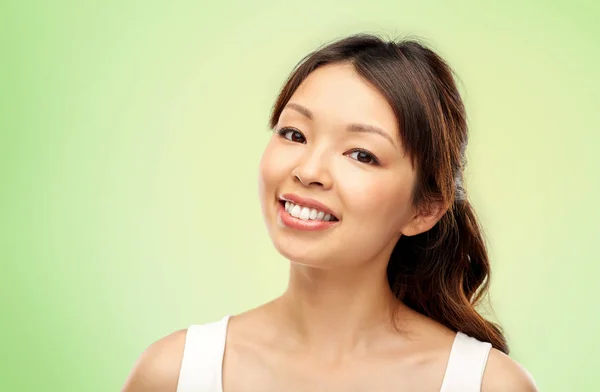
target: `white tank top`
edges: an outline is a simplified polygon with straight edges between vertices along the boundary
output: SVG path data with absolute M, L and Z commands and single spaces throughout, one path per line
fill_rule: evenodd
M 188 328 L 183 354 L 183 358 L 178 381 L 177 392 L 222 392 L 222 366 L 226 340 L 227 328 L 230 316 L 227 316 L 218 321 L 199 325 L 193 325 Z M 453 343 L 440 392 L 480 392 L 483 375 L 491 345 L 458 332 Z

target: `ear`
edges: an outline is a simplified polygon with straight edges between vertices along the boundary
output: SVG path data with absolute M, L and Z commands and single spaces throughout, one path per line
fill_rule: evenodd
M 431 229 L 442 217 L 447 211 L 449 206 L 441 201 L 434 201 L 427 204 L 427 206 L 417 209 L 412 217 L 404 226 L 401 231 L 402 236 L 414 236 L 425 232 Z

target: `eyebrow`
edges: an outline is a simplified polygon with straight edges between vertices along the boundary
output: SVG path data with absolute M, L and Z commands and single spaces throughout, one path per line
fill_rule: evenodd
M 347 130 L 350 132 L 355 132 L 372 133 L 377 134 L 383 137 L 387 140 L 393 145 L 396 146 L 396 144 L 387 132 L 378 127 L 370 125 L 356 123 L 348 124 Z M 314 119 L 314 115 L 310 110 L 303 106 L 295 103 L 288 103 L 284 109 L 287 108 L 295 110 L 309 119 L 312 120 Z

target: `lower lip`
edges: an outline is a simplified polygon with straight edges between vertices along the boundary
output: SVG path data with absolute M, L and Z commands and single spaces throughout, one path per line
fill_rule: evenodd
M 306 231 L 311 231 L 324 230 L 330 228 L 340 222 L 338 221 L 307 220 L 299 219 L 292 216 L 287 212 L 286 213 L 285 208 L 279 201 L 279 216 L 283 224 L 288 227 L 299 230 Z

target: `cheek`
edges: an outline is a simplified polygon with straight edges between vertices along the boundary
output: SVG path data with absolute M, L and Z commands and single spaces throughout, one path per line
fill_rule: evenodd
M 372 173 L 365 173 L 365 176 L 354 175 L 347 178 L 343 185 L 343 189 L 340 189 L 345 207 L 349 213 L 359 219 L 366 224 L 371 224 L 381 227 L 398 227 L 406 217 L 410 210 L 410 180 L 400 181 L 398 176 L 375 175 Z
M 271 164 L 272 158 L 269 152 L 269 147 L 267 146 L 261 158 L 259 166 L 259 188 L 261 197 L 263 196 L 273 181 L 273 176 L 272 169 L 273 165 Z
M 285 149 L 278 145 L 278 141 L 273 139 L 272 138 L 262 155 L 259 166 L 259 180 L 261 192 L 267 190 L 273 190 L 290 172 L 290 159 L 289 154 L 285 154 Z

